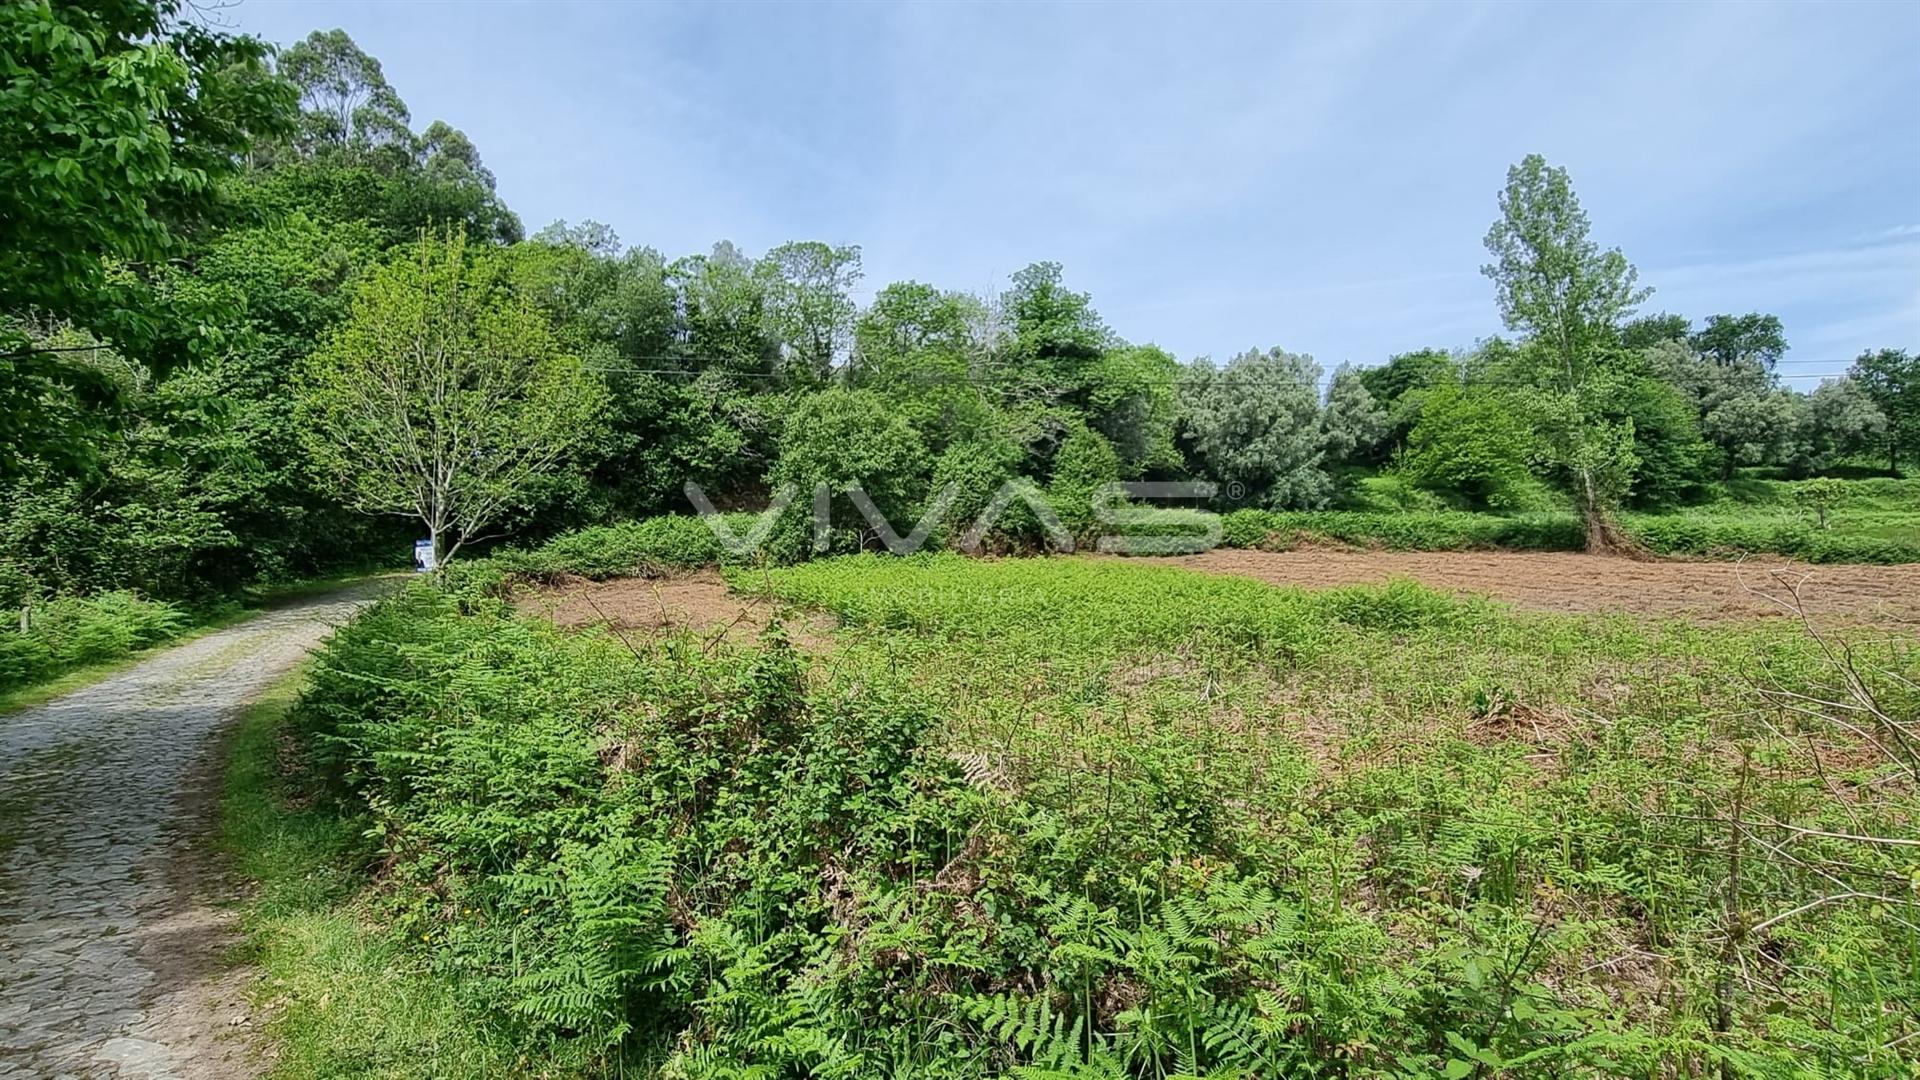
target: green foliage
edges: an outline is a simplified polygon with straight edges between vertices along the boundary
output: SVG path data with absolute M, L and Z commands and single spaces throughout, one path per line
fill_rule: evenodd
M 1330 540 L 1366 547 L 1381 547 L 1394 550 L 1466 550 L 1482 548 L 1502 548 L 1520 550 L 1578 550 L 1582 543 L 1578 521 L 1570 514 L 1530 514 L 1510 516 L 1443 510 L 1285 512 L 1243 510 L 1225 514 L 1223 542 L 1232 547 L 1285 549 L 1305 540 Z
M 9 690 L 44 680 L 75 668 L 116 660 L 179 635 L 189 626 L 186 613 L 175 605 L 143 599 L 130 593 L 115 591 L 84 597 L 62 597 L 26 604 L 27 628 L 0 628 L 0 690 Z
M 1709 360 L 1722 367 L 1752 367 L 1771 373 L 1789 348 L 1782 323 L 1777 316 L 1760 313 L 1750 313 L 1742 316 L 1720 315 L 1708 316 L 1704 327 L 1689 338 L 1693 348 Z
M 1851 377 L 1858 382 L 1886 419 L 1885 445 L 1889 471 L 1898 474 L 1901 455 L 1920 448 L 1920 356 L 1912 355 L 1902 348 L 1864 351 L 1854 362 L 1850 370 Z
M 1637 377 L 1628 379 L 1614 405 L 1615 422 L 1624 421 L 1632 425 L 1634 454 L 1637 459 L 1626 503 L 1633 508 L 1666 508 L 1697 501 L 1704 495 L 1707 447 L 1703 442 L 1693 408 L 1683 393 L 1671 385 L 1655 378 Z
M 768 480 L 777 489 L 790 486 L 802 511 L 811 507 L 818 486 L 824 485 L 835 508 L 835 525 L 849 530 L 835 542 L 856 549 L 867 544 L 875 531 L 845 493 L 856 486 L 901 536 L 911 531 L 925 491 L 928 462 L 924 441 L 886 399 L 874 391 L 831 388 L 800 400 L 785 418 L 778 456 Z M 804 512 L 788 516 L 789 545 L 798 544 L 797 533 L 808 528 Z
M 1246 500 L 1274 508 L 1311 508 L 1325 504 L 1333 487 L 1324 467 L 1325 437 L 1322 433 L 1317 382 L 1321 369 L 1308 357 L 1287 353 L 1277 348 L 1240 354 L 1219 370 L 1204 362 L 1191 367 L 1182 386 L 1181 437 L 1198 472 L 1222 485 L 1228 501 Z
M 1076 430 L 1063 441 L 1055 457 L 1053 475 L 1045 493 L 1062 523 L 1080 543 L 1099 531 L 1095 508 L 1097 500 L 1105 497 L 1103 491 L 1120 480 L 1121 460 L 1113 445 L 1102 434 L 1083 427 Z
M 1407 437 L 1407 447 L 1396 460 L 1395 470 L 1420 487 L 1460 493 L 1475 505 L 1503 510 L 1517 508 L 1531 481 L 1529 466 L 1536 451 L 1534 432 L 1524 417 L 1521 400 L 1515 395 L 1484 387 L 1461 388 L 1445 383 L 1426 392 L 1419 419 Z
M 1817 472 L 1833 468 L 1847 460 L 1867 456 L 1883 444 L 1888 432 L 1887 417 L 1858 381 L 1849 376 L 1824 381 L 1801 404 L 1793 466 L 1804 472 Z
M 657 576 L 676 570 L 693 569 L 731 561 L 731 557 L 706 521 L 694 516 L 670 515 L 592 527 L 563 535 L 535 549 L 494 552 L 481 573 L 495 572 L 535 579 L 554 579 L 565 575 L 598 580 L 631 576 Z M 721 521 L 738 537 L 750 531 L 755 514 L 725 514 Z
M 574 357 L 563 352 L 544 316 L 529 301 L 506 290 L 497 258 L 470 258 L 463 234 L 423 235 L 406 255 L 378 271 L 356 292 L 349 315 L 304 366 L 299 408 L 302 436 L 317 467 L 329 476 L 341 501 L 363 511 L 419 520 L 442 561 L 450 561 L 464 545 L 500 527 L 511 512 L 528 504 L 537 481 L 558 469 L 600 418 L 603 387 Z
M 1795 501 L 1814 513 L 1818 529 L 1827 530 L 1829 513 L 1846 499 L 1847 485 L 1841 481 L 1823 478 L 1808 481 L 1796 487 L 1794 493 Z
M 1381 441 L 1389 432 L 1389 415 L 1373 398 L 1360 371 L 1349 364 L 1343 364 L 1333 373 L 1322 418 L 1328 456 L 1335 461 L 1361 461 L 1373 459 Z
M 0 214 L 8 223 L 0 249 L 0 312 L 15 314 L 34 307 L 79 322 L 97 333 L 130 341 L 143 336 L 146 312 L 120 309 L 111 282 L 112 261 L 157 263 L 181 253 L 185 233 L 220 212 L 220 180 L 235 174 L 254 139 L 289 129 L 294 98 L 289 86 L 266 77 L 264 43 L 211 30 L 185 15 L 179 0 L 109 0 L 93 4 L 9 3 L 0 11 Z M 0 333 L 0 348 L 11 354 L 22 342 L 10 333 Z M 43 372 L 56 361 L 29 358 Z
M 1157 470 L 1177 469 L 1182 463 L 1174 442 L 1179 406 L 1175 383 L 1182 367 L 1174 356 L 1154 345 L 1117 347 L 1106 350 L 1088 375 L 1087 406 L 1090 421 L 1112 444 L 1118 454 L 1122 474 L 1132 479 Z
M 1588 531 L 1588 547 L 1601 552 L 1615 544 L 1609 518 L 1629 490 L 1639 460 L 1634 451 L 1632 423 L 1608 415 L 1623 388 L 1624 351 L 1617 347 L 1618 327 L 1651 292 L 1636 286 L 1637 273 L 1617 248 L 1602 252 L 1590 238 L 1588 218 L 1574 194 L 1568 173 L 1534 154 L 1509 169 L 1506 186 L 1499 199 L 1501 214 L 1484 241 L 1494 260 L 1482 269 L 1495 285 L 1497 305 L 1508 328 L 1527 335 L 1522 347 L 1513 352 L 1508 375 L 1535 388 L 1526 408 L 1535 417 L 1544 456 L 1564 472 Z
M 1686 343 L 1692 336 L 1691 320 L 1685 316 L 1663 312 L 1657 315 L 1640 317 L 1630 320 L 1621 327 L 1620 342 L 1624 348 L 1636 352 L 1669 342 Z
M 1829 509 L 1829 528 L 1821 531 L 1805 512 L 1797 509 L 1799 484 L 1781 485 L 1783 493 L 1761 506 L 1722 502 L 1679 511 L 1622 514 L 1617 524 L 1628 537 L 1655 554 L 1731 558 L 1760 553 L 1790 556 L 1807 562 L 1896 564 L 1920 561 L 1920 514 L 1905 493 L 1873 498 L 1871 482 L 1850 481 Z M 1441 509 L 1403 496 L 1399 502 L 1379 509 L 1308 512 L 1235 511 L 1224 516 L 1222 541 L 1226 546 L 1283 550 L 1305 542 L 1332 542 L 1394 550 L 1578 550 L 1584 545 L 1578 518 L 1565 512 L 1535 512 L 1501 515 Z
M 1517 615 L 1404 583 L 1310 593 L 1117 561 L 859 557 L 735 575 L 737 583 L 840 619 L 835 655 L 811 665 L 776 633 L 758 647 L 713 651 L 693 639 L 627 645 L 600 633 L 573 636 L 419 588 L 374 610 L 327 646 L 292 731 L 365 824 L 380 881 L 362 900 L 404 957 L 472 1011 L 470 1040 L 516 1045 L 560 1074 L 909 1076 L 1455 1075 L 1488 1069 L 1633 1076 L 1736 1055 L 1759 1074 L 1785 1073 L 1809 1056 L 1896 1077 L 1912 999 L 1913 928 L 1866 903 L 1828 905 L 1819 921 L 1780 919 L 1756 947 L 1783 964 L 1737 996 L 1732 1031 L 1710 1032 L 1720 992 L 1723 853 L 1701 828 L 1742 785 L 1739 762 L 1713 750 L 1737 738 L 1770 767 L 1743 788 L 1750 815 L 1816 829 L 1885 832 L 1912 811 L 1909 791 L 1880 784 L 1845 808 L 1817 798 L 1818 772 L 1789 751 L 1803 738 L 1848 740 L 1839 728 L 1773 734 L 1746 709 L 1755 658 L 1787 689 L 1811 690 L 1824 673 L 1817 648 L 1786 635 Z M 1820 874 L 1902 873 L 1898 853 L 1802 836 L 1790 861 L 1750 845 L 1741 894 L 1751 911 L 1783 912 L 1832 887 Z M 1912 669 L 1912 653 L 1878 645 L 1858 658 L 1887 693 Z M 1628 950 L 1657 951 L 1661 964 L 1620 973 L 1610 962 Z

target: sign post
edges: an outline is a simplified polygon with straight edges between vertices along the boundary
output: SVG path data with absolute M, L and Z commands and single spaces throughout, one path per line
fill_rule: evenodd
M 437 560 L 432 539 L 417 539 L 414 544 L 414 560 L 416 571 L 423 573 L 432 572 L 437 569 Z

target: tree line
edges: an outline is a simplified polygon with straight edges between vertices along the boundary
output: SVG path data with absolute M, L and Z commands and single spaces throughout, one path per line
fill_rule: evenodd
M 1595 548 L 1614 546 L 1613 511 L 1698 502 L 1741 467 L 1767 465 L 1801 476 L 1877 461 L 1893 472 L 1920 442 L 1920 376 L 1909 352 L 1876 350 L 1809 394 L 1782 385 L 1785 330 L 1773 315 L 1639 316 L 1648 297 L 1622 253 L 1597 247 L 1565 172 L 1532 157 L 1511 170 L 1488 241 L 1494 298 L 1511 334 L 1462 351 L 1422 350 L 1332 372 L 1279 347 L 1192 361 L 1121 337 L 1052 262 L 1033 263 L 990 296 L 908 281 L 882 285 L 863 304 L 860 248 L 800 240 L 754 256 L 723 241 L 706 253 L 670 258 L 591 222 L 524 232 L 470 139 L 443 121 L 420 128 L 376 61 L 336 29 L 280 50 L 200 25 L 178 0 L 9 4 L 0 15 L 0 191 L 9 224 L 0 251 L 0 594 L 128 588 L 181 597 L 325 569 L 427 532 L 445 555 L 501 535 L 533 537 L 591 522 L 685 509 L 688 481 L 726 508 L 759 507 L 781 486 L 860 485 L 890 519 L 910 524 L 934 491 L 955 488 L 954 519 L 968 518 L 1010 479 L 1073 495 L 1115 480 L 1194 478 L 1215 482 L 1220 506 L 1339 507 L 1364 484 L 1372 497 L 1502 511 L 1573 504 Z

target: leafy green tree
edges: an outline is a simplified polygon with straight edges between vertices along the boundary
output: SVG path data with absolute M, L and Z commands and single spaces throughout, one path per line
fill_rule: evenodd
M 1154 345 L 1117 345 L 1106 350 L 1088 369 L 1085 403 L 1088 423 L 1108 440 L 1117 453 L 1121 473 L 1133 479 L 1155 470 L 1175 470 L 1181 462 L 1174 441 L 1179 409 L 1176 386 L 1180 365 L 1173 355 Z
M 142 354 L 164 315 L 147 302 L 141 273 L 183 252 L 192 233 L 223 214 L 220 181 L 235 174 L 256 139 L 290 130 L 294 106 L 292 89 L 266 75 L 266 47 L 255 39 L 217 33 L 184 19 L 182 0 L 107 0 L 84 4 L 21 2 L 0 5 L 0 222 L 0 313 L 25 316 L 30 311 Z M 15 464 L 36 456 L 47 441 L 85 439 L 82 429 L 52 418 L 66 404 L 92 409 L 110 404 L 121 386 L 85 353 L 48 350 L 77 347 L 37 344 L 21 323 L 0 319 L 0 458 Z M 50 454 L 87 456 L 84 448 L 71 444 Z
M 1030 265 L 1014 275 L 1011 287 L 1001 295 L 996 315 L 1004 321 L 1005 339 L 991 340 L 984 372 L 988 386 L 1013 419 L 1012 431 L 1027 450 L 1029 471 L 1043 475 L 1060 441 L 1086 420 L 1093 372 L 1115 340 L 1093 307 L 1089 295 L 1064 288 L 1060 264 L 1044 262 Z
M 849 380 L 856 385 L 889 389 L 905 384 L 924 386 L 965 379 L 978 346 L 973 331 L 981 316 L 980 302 L 964 294 L 945 291 L 918 281 L 893 282 L 880 290 L 856 322 Z
M 1705 326 L 1691 337 L 1693 348 L 1710 361 L 1724 367 L 1755 367 L 1771 375 L 1788 348 L 1781 322 L 1776 316 L 1752 312 L 1743 316 L 1717 315 L 1708 317 Z
M 608 394 L 605 423 L 576 455 L 591 466 L 546 478 L 536 516 L 543 530 L 563 529 L 612 516 L 636 516 L 684 507 L 683 485 L 691 480 L 729 506 L 737 492 L 757 484 L 771 457 L 772 425 L 747 391 L 722 377 L 689 379 L 672 373 L 686 364 L 679 356 L 677 300 L 661 256 L 648 248 L 625 250 L 613 230 L 590 221 L 574 227 L 558 221 L 506 252 L 514 288 L 546 312 L 563 347 L 601 375 Z
M 1374 400 L 1363 379 L 1361 371 L 1350 364 L 1342 364 L 1334 373 L 1329 386 L 1322 422 L 1329 457 L 1336 461 L 1349 461 L 1369 458 L 1389 428 L 1387 413 Z
M 1012 287 L 1001 296 L 1001 309 L 1010 321 L 1013 339 L 1006 355 L 998 358 L 997 373 L 1012 390 L 1052 399 L 1068 396 L 1086 384 L 1086 372 L 1097 362 L 1111 341 L 1111 334 L 1094 309 L 1089 295 L 1064 288 L 1060 264 L 1044 262 L 1030 265 L 1014 275 Z
M 926 439 L 932 451 L 944 454 L 951 444 L 976 441 L 975 433 L 992 430 L 991 442 L 1005 437 L 1004 424 L 971 377 L 975 363 L 984 353 L 976 333 L 984 315 L 983 305 L 974 297 L 911 281 L 893 283 L 880 290 L 855 324 L 853 352 L 846 375 L 850 385 L 877 390 L 891 400 Z
M 419 136 L 411 132 L 409 109 L 384 76 L 379 61 L 363 52 L 342 30 L 316 32 L 279 55 L 279 75 L 298 90 L 301 109 L 298 132 L 288 141 L 263 147 L 253 158 L 260 167 L 246 198 L 270 211 L 300 210 L 329 221 L 365 221 L 380 229 L 388 246 L 405 246 L 424 228 L 461 227 L 471 236 L 501 243 L 515 243 L 524 236 L 520 221 L 498 198 L 493 177 L 469 138 L 443 121 L 435 121 Z
M 1627 378 L 1608 418 L 1616 423 L 1631 423 L 1637 462 L 1626 501 L 1635 508 L 1664 508 L 1696 501 L 1704 494 L 1706 470 L 1710 447 L 1703 441 L 1695 409 L 1684 393 L 1658 377 L 1638 376 Z
M 1607 419 L 1608 405 L 1619 392 L 1628 372 L 1627 354 L 1617 347 L 1619 326 L 1651 292 L 1637 286 L 1637 273 L 1617 248 L 1603 251 L 1589 238 L 1590 227 L 1565 169 L 1550 166 L 1537 154 L 1511 168 L 1499 201 L 1501 216 L 1487 233 L 1486 245 L 1493 259 L 1482 271 L 1494 282 L 1498 307 L 1507 327 L 1527 336 L 1518 367 L 1536 389 L 1535 413 L 1549 459 L 1568 475 L 1585 528 L 1588 550 L 1599 552 L 1632 545 L 1612 524 L 1612 512 L 1629 490 L 1636 465 L 1631 424 Z
M 1905 451 L 1920 447 L 1920 358 L 1902 349 L 1883 349 L 1862 353 L 1853 363 L 1850 373 L 1886 418 L 1885 451 L 1887 455 L 1889 472 L 1898 475 L 1900 456 Z
M 1442 349 L 1424 349 L 1395 355 L 1384 364 L 1361 370 L 1360 379 L 1375 402 L 1384 411 L 1386 427 L 1368 460 L 1375 463 L 1385 462 L 1398 447 L 1402 446 L 1418 419 L 1425 390 L 1436 385 L 1460 382 L 1462 366 L 1451 353 Z
M 676 362 L 663 359 L 677 345 L 676 300 L 663 259 L 650 248 L 626 250 L 610 228 L 590 220 L 575 228 L 558 221 L 537 233 L 530 241 L 514 246 L 508 254 L 515 289 L 526 292 L 549 316 L 566 347 L 599 367 L 672 368 Z
M 770 334 L 764 280 L 755 274 L 752 261 L 728 241 L 716 244 L 710 254 L 677 259 L 667 273 L 682 307 L 682 334 L 689 367 L 755 376 L 777 374 L 781 344 Z
M 850 293 L 861 277 L 860 250 L 857 246 L 836 247 L 817 242 L 789 242 L 773 249 L 753 265 L 764 300 L 769 335 L 779 344 L 783 371 L 806 384 L 826 381 L 839 359 L 850 349 L 856 306 Z
M 1514 509 L 1532 479 L 1528 466 L 1536 451 L 1533 432 L 1523 416 L 1520 397 L 1491 388 L 1441 384 L 1429 389 L 1420 416 L 1395 464 L 1395 470 L 1421 488 L 1455 495 L 1476 506 L 1502 510 Z
M 463 234 L 424 235 L 401 257 L 372 275 L 355 294 L 349 315 L 306 364 L 299 412 L 307 447 L 344 502 L 362 511 L 415 518 L 423 524 L 439 558 L 450 562 L 465 545 L 487 538 L 516 507 L 526 504 L 539 478 L 560 466 L 595 426 L 602 406 L 603 388 L 559 343 L 546 318 L 528 298 L 511 293 L 500 256 L 469 253 Z
M 373 230 L 358 222 L 325 226 L 296 211 L 268 225 L 226 232 L 198 251 L 191 271 L 167 277 L 167 289 L 208 291 L 232 314 L 222 328 L 219 349 L 197 358 L 164 381 L 162 389 L 185 410 L 197 394 L 205 398 L 191 409 L 202 421 L 181 428 L 180 453 L 191 461 L 213 498 L 211 505 L 239 541 L 239 554 L 254 576 L 319 572 L 353 557 L 362 543 L 389 540 L 390 523 L 376 523 L 343 509 L 314 475 L 294 421 L 296 371 L 329 330 L 346 315 L 351 288 L 379 262 L 378 242 Z M 203 336 L 192 322 L 172 328 L 190 341 Z
M 967 533 L 1005 483 L 1017 480 L 1024 455 L 1022 448 L 994 424 L 998 417 L 989 417 L 987 422 L 969 432 L 967 436 L 948 445 L 935 459 L 928 487 L 929 500 L 950 489 L 951 499 L 939 538 L 944 543 Z M 1040 525 L 1023 502 L 1016 502 L 997 520 L 994 533 L 1021 541 L 1038 540 Z
M 1688 344 L 1668 341 L 1646 350 L 1641 357 L 1649 369 L 1679 390 L 1695 407 L 1701 434 L 1714 449 L 1722 481 L 1731 479 L 1738 466 L 1783 460 L 1788 454 L 1800 419 L 1794 397 L 1778 388 L 1777 379 L 1758 357 L 1736 357 L 1724 362 L 1697 352 Z
M 1829 527 L 1829 513 L 1844 502 L 1849 489 L 1844 482 L 1828 478 L 1817 478 L 1798 484 L 1793 491 L 1794 502 L 1814 512 L 1817 527 L 1824 531 Z
M 1817 472 L 1830 468 L 1843 460 L 1877 450 L 1882 444 L 1887 432 L 1887 418 L 1860 383 L 1851 377 L 1824 380 L 1813 392 L 1803 398 L 1797 444 L 1795 465 L 1803 472 Z
M 900 535 L 909 533 L 923 509 L 929 460 L 924 441 L 885 397 L 871 390 L 831 387 L 802 397 L 786 416 L 779 443 L 779 456 L 768 478 L 777 491 L 790 485 L 796 494 L 795 510 L 788 515 L 781 554 L 798 555 L 805 549 L 799 539 L 809 528 L 805 513 L 824 484 L 840 548 L 864 548 L 878 534 L 846 492 L 856 487 Z
M 1096 495 L 1104 488 L 1120 479 L 1121 459 L 1111 442 L 1098 432 L 1082 426 L 1073 431 L 1062 443 L 1055 457 L 1053 474 L 1047 488 L 1047 496 L 1062 523 L 1078 542 L 1090 537 L 1097 524 L 1093 508 Z
M 255 139 L 288 131 L 293 115 L 293 91 L 267 75 L 262 42 L 212 31 L 183 18 L 181 1 L 100 0 L 84 4 L 20 2 L 0 6 L 0 220 L 0 312 L 38 308 L 106 335 L 125 337 L 138 316 L 99 309 L 112 261 L 151 265 L 180 253 L 189 233 L 220 211 L 219 180 L 236 174 Z
M 1332 491 L 1331 479 L 1323 468 L 1325 441 L 1321 428 L 1318 388 L 1319 366 L 1310 358 L 1277 348 L 1240 354 L 1219 370 L 1204 361 L 1192 366 L 1181 384 L 1182 400 L 1181 438 L 1195 473 L 1218 482 L 1227 500 L 1247 499 L 1273 508 L 1314 508 L 1324 504 Z
M 1629 320 L 1621 329 L 1621 343 L 1624 348 L 1636 352 L 1667 342 L 1686 343 L 1692 336 L 1691 321 L 1683 315 L 1664 313 Z
M 1762 390 L 1743 389 L 1721 396 L 1704 415 L 1701 425 L 1702 435 L 1720 450 L 1722 480 L 1731 479 L 1737 466 L 1781 460 L 1789 450 L 1799 419 L 1795 396 L 1786 391 L 1770 388 Z
M 380 62 L 360 49 L 344 30 L 314 31 L 306 39 L 284 50 L 278 58 L 277 73 L 298 89 L 303 113 L 300 140 L 308 154 L 324 148 L 350 148 L 364 152 L 380 146 L 399 146 L 404 157 L 412 157 L 409 109 L 385 78 Z

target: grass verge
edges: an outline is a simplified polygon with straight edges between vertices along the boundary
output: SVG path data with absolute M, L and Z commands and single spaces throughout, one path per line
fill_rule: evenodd
M 530 1075 L 526 1060 L 490 1039 L 466 1011 L 448 983 L 419 968 L 366 913 L 361 898 L 368 884 L 364 818 L 310 791 L 304 767 L 285 736 L 289 713 L 307 679 L 304 665 L 251 707 L 236 728 L 224 781 L 221 817 L 222 844 L 254 889 L 241 911 L 247 959 L 262 972 L 257 995 L 274 1046 L 271 1076 L 283 1078 L 358 1077 L 419 1077 L 426 1062 L 435 1077 Z

